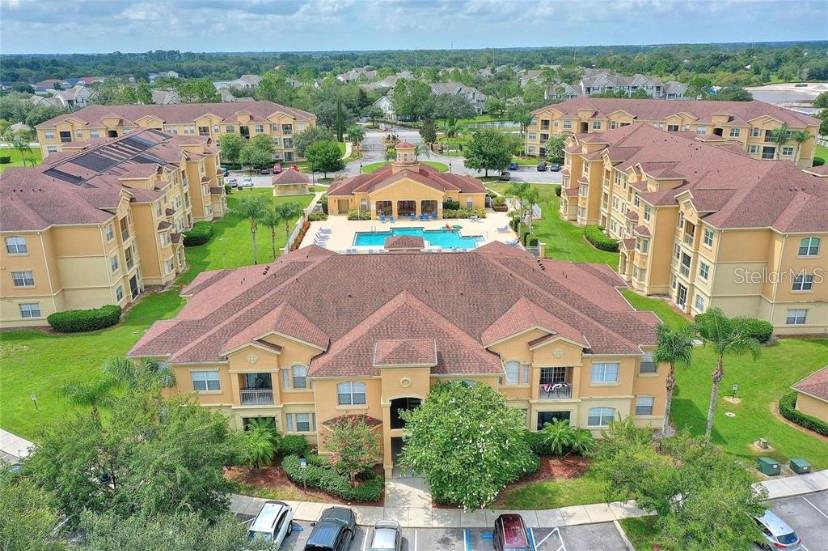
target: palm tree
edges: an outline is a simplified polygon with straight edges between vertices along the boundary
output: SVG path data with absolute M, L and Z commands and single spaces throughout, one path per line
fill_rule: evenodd
M 245 462 L 258 470 L 264 465 L 270 464 L 273 460 L 276 452 L 271 430 L 256 427 L 249 430 L 244 433 L 244 450 L 243 450 Z
M 303 211 L 302 207 L 297 202 L 286 202 L 276 206 L 275 210 L 275 214 L 278 219 L 284 223 L 286 235 L 286 241 L 289 237 L 290 233 L 290 223 L 295 219 L 302 215 Z
M 256 240 L 258 223 L 268 208 L 268 199 L 264 196 L 257 194 L 251 194 L 241 197 L 237 205 L 233 210 L 233 213 L 241 218 L 249 220 L 252 239 L 252 245 L 253 263 L 258 265 L 257 256 L 257 245 Z
M 527 182 L 514 182 L 505 190 L 505 195 L 519 199 L 519 218 L 521 223 L 525 220 L 527 207 L 527 198 L 531 192 L 532 188 Z M 537 190 L 534 190 L 535 199 L 537 200 Z
M 692 359 L 693 345 L 693 332 L 692 327 L 684 327 L 675 331 L 662 323 L 657 329 L 657 347 L 655 353 L 655 361 L 661 363 L 668 363 L 669 371 L 666 381 L 666 388 L 667 392 L 662 433 L 666 435 L 670 427 L 669 420 L 675 383 L 675 365 L 681 365 L 689 367 Z
M 790 139 L 797 143 L 797 151 L 794 159 L 798 162 L 800 157 L 801 151 L 803 144 L 812 138 L 813 136 L 804 130 L 798 130 L 791 132 Z
M 31 147 L 29 146 L 30 138 L 27 132 L 14 132 L 11 136 L 12 147 L 19 152 L 24 168 L 26 165 L 26 155 L 31 153 Z
M 526 211 L 530 233 L 533 231 L 533 206 L 540 201 L 540 194 L 537 188 L 529 185 L 520 201 L 526 204 Z
M 787 123 L 783 123 L 779 128 L 770 131 L 770 136 L 771 142 L 775 144 L 775 159 L 780 159 L 781 151 L 783 144 L 790 139 L 789 131 L 789 127 Z
M 76 382 L 65 385 L 62 392 L 69 401 L 76 406 L 89 407 L 92 420 L 96 422 L 100 422 L 99 407 L 108 405 L 111 402 L 113 390 L 117 383 L 110 377 L 103 377 L 84 383 Z
M 272 254 L 274 261 L 276 258 L 276 231 L 282 221 L 278 214 L 276 205 L 270 205 L 264 212 L 260 220 L 261 223 L 269 228 L 271 232 L 271 240 Z
M 718 308 L 713 308 L 696 318 L 696 324 L 698 332 L 704 339 L 706 344 L 711 345 L 716 355 L 716 366 L 712 375 L 712 385 L 705 432 L 705 438 L 709 440 L 712 432 L 719 391 L 719 386 L 724 375 L 724 358 L 729 353 L 740 355 L 748 352 L 755 358 L 759 355 L 760 345 L 758 341 L 744 332 L 740 325 L 736 324 L 730 319 Z
M 540 432 L 542 441 L 549 454 L 556 456 L 560 456 L 571 449 L 574 429 L 570 425 L 568 420 L 555 419 L 551 422 L 544 425 Z
M 134 360 L 122 357 L 114 357 L 107 360 L 103 366 L 103 373 L 116 384 L 122 383 L 131 388 L 147 388 L 158 383 L 165 388 L 169 388 L 175 385 L 175 377 L 168 364 L 149 359 Z

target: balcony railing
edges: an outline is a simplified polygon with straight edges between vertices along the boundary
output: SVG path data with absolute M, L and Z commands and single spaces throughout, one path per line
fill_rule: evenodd
M 271 405 L 274 403 L 273 398 L 273 393 L 272 389 L 240 389 L 240 399 L 241 405 Z
M 683 264 L 681 264 L 679 268 L 680 273 L 684 276 L 689 276 L 690 271 L 690 267 Z
M 683 238 L 683 242 L 688 245 L 692 246 L 694 242 L 694 234 L 684 234 Z
M 571 399 L 572 395 L 572 386 L 567 383 L 558 383 L 554 384 L 541 384 L 539 389 L 538 400 L 556 400 Z

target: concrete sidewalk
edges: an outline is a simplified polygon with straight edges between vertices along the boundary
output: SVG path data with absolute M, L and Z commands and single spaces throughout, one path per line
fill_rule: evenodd
M 801 495 L 824 490 L 828 490 L 828 470 L 822 470 L 802 475 L 798 475 L 766 480 L 758 483 L 754 486 L 764 486 L 768 493 L 768 499 L 777 499 Z
M 31 449 L 35 444 L 14 434 L 0 428 L 0 461 L 4 461 L 11 464 L 15 464 L 29 455 Z
M 496 517 L 504 513 L 517 513 L 522 515 L 527 526 L 531 528 L 565 526 L 610 522 L 633 517 L 646 516 L 647 513 L 637 508 L 633 502 L 614 502 L 598 504 L 573 506 L 558 509 L 538 510 L 495 510 L 491 509 L 468 511 L 427 507 L 383 507 L 354 505 L 349 507 L 355 512 L 358 524 L 369 526 L 382 519 L 392 519 L 398 521 L 404 528 L 484 528 L 493 526 Z M 314 522 L 318 520 L 323 510 L 332 505 L 318 502 L 302 502 L 284 501 L 294 509 L 294 519 L 303 521 Z M 258 513 L 265 499 L 248 496 L 232 494 L 230 509 L 236 514 L 253 517 Z

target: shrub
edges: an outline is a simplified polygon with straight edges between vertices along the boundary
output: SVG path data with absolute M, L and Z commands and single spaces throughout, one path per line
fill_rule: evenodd
M 598 249 L 611 252 L 618 252 L 619 248 L 619 242 L 606 235 L 601 227 L 596 225 L 589 225 L 584 230 L 584 236 L 592 245 Z
M 348 211 L 348 215 L 347 216 L 348 220 L 371 220 L 371 215 L 370 211 L 361 211 L 354 209 Z
M 773 334 L 773 325 L 767 321 L 754 318 L 739 317 L 733 320 L 736 326 L 746 334 L 754 338 L 761 343 L 767 342 Z
M 560 185 L 559 185 L 555 187 L 555 192 L 556 196 L 560 197 L 561 195 L 562 190 Z
M 323 213 L 327 215 L 328 213 L 328 199 L 327 195 L 323 195 L 320 199 L 320 204 L 322 208 Z
M 463 208 L 459 209 L 443 210 L 443 218 L 448 219 L 469 218 L 473 215 L 476 215 L 480 218 L 486 218 L 486 213 L 484 209 Z
M 504 196 L 501 195 L 493 197 L 492 204 L 496 206 L 505 205 L 506 203 L 506 199 Z
M 460 205 L 459 201 L 451 200 L 450 199 L 443 202 L 443 210 L 458 210 L 460 209 Z
M 539 242 L 538 238 L 536 236 L 532 235 L 531 235 L 528 240 L 528 246 L 533 247 L 534 247 L 538 246 Z
M 300 435 L 287 435 L 282 438 L 279 451 L 284 455 L 292 455 L 301 456 L 305 455 L 309 447 L 305 437 Z
M 228 195 L 232 193 L 233 189 L 230 185 L 226 184 L 224 185 L 225 193 Z
M 99 308 L 84 310 L 71 310 L 54 313 L 48 316 L 47 320 L 50 325 L 55 331 L 67 333 L 76 332 L 92 331 L 112 326 L 119 322 L 122 311 L 121 307 L 117 305 L 106 305 Z
M 183 240 L 184 245 L 188 247 L 206 244 L 211 239 L 213 232 L 213 227 L 210 222 L 200 221 L 195 223 L 190 231 L 184 233 Z
M 792 392 L 782 397 L 779 402 L 779 411 L 785 418 L 794 423 L 824 436 L 828 436 L 828 423 L 803 413 L 795 409 L 797 396 L 796 392 Z
M 287 455 L 282 462 L 282 467 L 289 479 L 296 484 L 303 484 L 309 487 L 317 488 L 348 501 L 368 502 L 377 501 L 382 497 L 384 479 L 372 472 L 366 473 L 368 477 L 359 486 L 351 486 L 347 475 L 340 474 L 332 468 L 326 458 L 314 455 L 307 456 L 307 465 L 303 470 L 300 466 L 299 455 Z
M 11 161 L 11 157 L 9 156 L 0 156 L 0 164 L 9 164 Z
M 315 212 L 308 215 L 308 221 L 323 221 L 327 220 L 328 216 L 328 215 L 323 212 L 319 213 L 320 212 Z

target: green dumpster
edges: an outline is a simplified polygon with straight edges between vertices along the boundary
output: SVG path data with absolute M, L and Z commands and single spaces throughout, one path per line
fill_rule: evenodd
M 801 458 L 794 458 L 790 460 L 789 466 L 795 473 L 799 474 L 803 474 L 811 472 L 811 467 L 810 463 L 806 460 Z
M 757 467 L 763 474 L 771 476 L 780 474 L 780 466 L 779 462 L 772 458 L 768 457 L 759 457 L 757 460 Z

